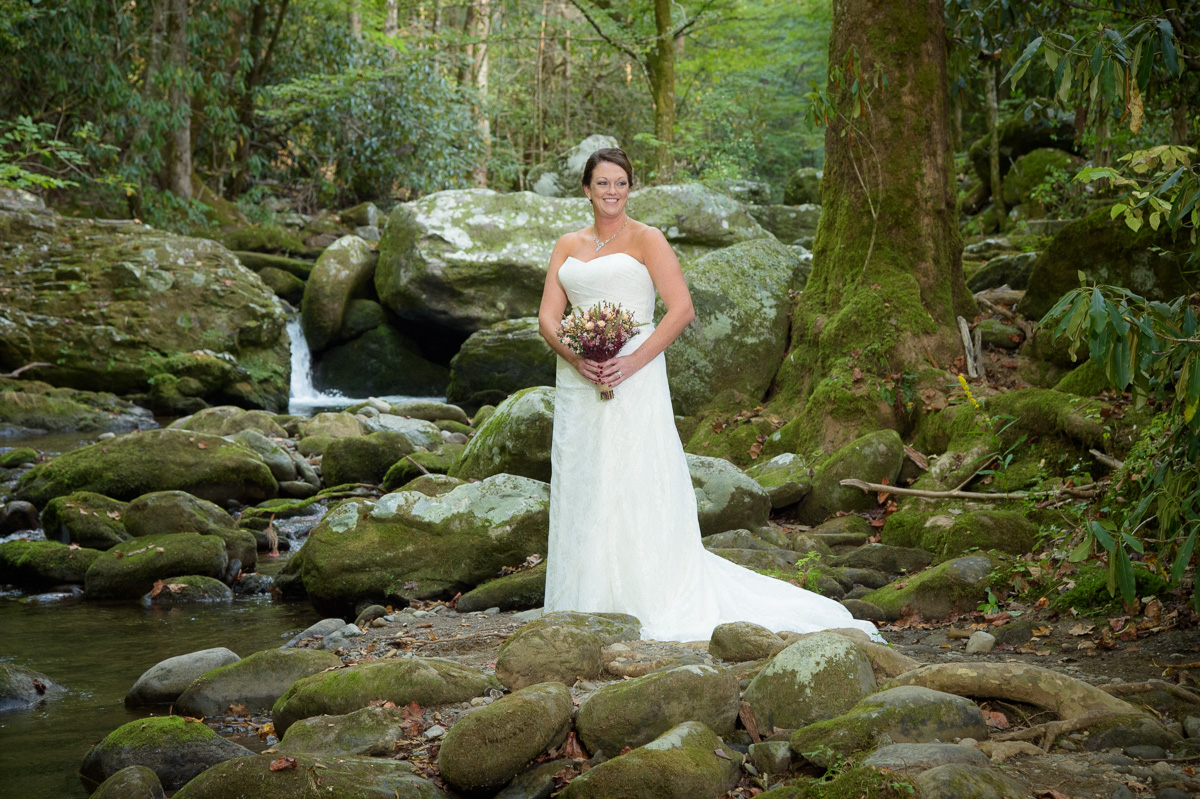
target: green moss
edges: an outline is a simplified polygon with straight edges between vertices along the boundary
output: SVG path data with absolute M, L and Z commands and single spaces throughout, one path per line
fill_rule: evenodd
M 100 550 L 105 550 L 131 537 L 124 527 L 123 518 L 127 504 L 93 492 L 76 492 L 67 496 L 53 498 L 42 511 L 42 525 L 48 539 L 71 543 Z
M 278 225 L 267 224 L 263 225 L 253 225 L 219 234 L 218 238 L 230 249 L 263 253 L 286 253 L 294 255 L 308 254 L 310 250 L 295 233 Z
M 954 612 L 973 611 L 982 600 L 986 586 L 982 584 L 968 584 L 950 577 L 957 561 L 948 561 L 873 591 L 862 598 L 882 609 L 888 619 L 899 619 L 909 610 L 922 609 L 925 618 L 943 618 Z M 995 561 L 989 554 L 978 553 L 982 557 Z
M 378 432 L 360 437 L 350 437 L 335 439 L 325 448 L 322 464 L 324 481 L 329 485 L 356 483 L 380 484 L 390 468 L 405 456 L 413 454 L 415 449 L 407 437 L 402 434 L 393 432 Z
M 82 583 L 89 568 L 103 553 L 99 550 L 74 547 L 55 542 L 15 540 L 0 544 L 0 582 L 39 587 L 48 587 L 58 583 Z
M 39 455 L 38 451 L 34 449 L 26 447 L 16 447 L 0 454 L 0 469 L 7 469 L 35 463 L 39 460 Z
M 684 449 L 692 454 L 723 458 L 744 469 L 759 461 L 762 448 L 759 438 L 764 439 L 775 432 L 777 425 L 769 419 L 760 416 L 742 420 L 733 419 L 717 414 L 705 414 L 700 417 L 693 433 L 687 441 Z
M 195 721 L 186 721 L 182 716 L 167 716 L 163 717 L 151 717 L 126 723 L 105 737 L 100 746 L 107 749 L 122 749 L 130 751 L 214 740 L 219 736 L 205 724 Z
M 1093 397 L 1110 388 L 1109 382 L 1104 372 L 1103 364 L 1097 361 L 1089 359 L 1079 366 L 1067 373 L 1054 387 L 1055 391 L 1085 397 Z
M 972 511 L 956 514 L 935 514 L 919 506 L 908 505 L 888 518 L 881 535 L 881 542 L 888 545 L 923 549 L 935 555 L 938 562 L 961 556 L 972 550 L 996 550 L 1015 555 L 1023 554 L 1032 548 L 1036 537 L 1037 529 L 1021 510 L 1002 510 Z
M 397 460 L 387 471 L 381 483 L 385 491 L 392 491 L 403 486 L 423 474 L 446 474 L 461 458 L 466 445 L 445 443 L 435 451 L 419 450 Z
M 502 611 L 526 609 L 541 606 L 544 600 L 546 566 L 544 562 L 537 566 L 495 579 L 476 587 L 459 598 L 456 609 L 463 613 L 484 610 L 498 606 Z
M 1064 611 L 1072 608 L 1084 614 L 1098 615 L 1117 610 L 1122 606 L 1119 591 L 1115 596 L 1109 593 L 1107 570 L 1096 565 L 1088 563 L 1081 565 L 1078 573 L 1068 579 L 1075 583 L 1073 587 L 1051 598 L 1051 608 Z M 1136 588 L 1137 597 L 1161 595 L 1170 588 L 1162 578 L 1135 564 L 1133 571 Z

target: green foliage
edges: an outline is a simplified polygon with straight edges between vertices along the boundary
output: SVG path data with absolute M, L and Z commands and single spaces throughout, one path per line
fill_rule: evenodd
M 79 182 L 73 178 L 87 179 L 88 159 L 77 147 L 91 143 L 105 149 L 114 150 L 111 146 L 96 142 L 96 130 L 87 122 L 73 133 L 74 143 L 58 140 L 53 126 L 48 123 L 33 121 L 29 116 L 19 115 L 12 122 L 0 123 L 0 185 L 20 189 L 44 190 L 78 186 Z

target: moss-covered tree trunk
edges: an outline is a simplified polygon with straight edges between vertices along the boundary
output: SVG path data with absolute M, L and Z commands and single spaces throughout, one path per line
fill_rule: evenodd
M 656 41 L 653 48 L 647 55 L 648 68 L 654 105 L 655 136 L 657 143 L 655 154 L 655 180 L 660 183 L 669 183 L 673 176 L 674 157 L 672 152 L 676 111 L 675 76 L 675 51 L 672 31 L 671 0 L 655 0 Z
M 871 94 L 857 115 L 850 89 L 853 78 L 830 82 L 829 94 L 840 103 L 829 119 L 822 193 L 823 207 L 814 245 L 812 274 L 794 312 L 790 351 L 775 379 L 771 400 L 775 411 L 794 418 L 768 441 L 767 452 L 829 450 L 870 429 L 887 427 L 904 431 L 911 422 L 905 400 L 926 387 L 944 388 L 948 376 L 941 370 L 962 352 L 955 328 L 955 313 L 973 316 L 974 304 L 963 280 L 953 172 L 943 3 L 937 0 L 915 3 L 896 0 L 835 0 L 828 63 L 843 66 L 853 51 L 861 58 L 861 75 L 870 77 L 880 68 L 887 84 Z

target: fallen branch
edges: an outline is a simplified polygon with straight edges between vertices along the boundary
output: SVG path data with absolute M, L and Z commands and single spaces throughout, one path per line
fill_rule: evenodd
M 20 367 L 9 373 L 5 374 L 0 374 L 0 378 L 16 378 L 23 372 L 33 368 L 50 366 L 51 364 L 44 362 L 33 362 Z
M 1016 314 L 1012 311 L 994 302 L 983 296 L 977 295 L 976 300 L 988 310 L 993 313 L 999 314 L 1009 321 L 1016 321 Z
M 872 483 L 852 478 L 840 480 L 840 485 L 858 488 L 866 493 L 875 492 L 888 492 L 899 495 L 921 497 L 935 499 L 978 499 L 982 500 L 1019 499 L 1064 495 L 1080 498 L 1087 498 L 1095 495 L 1094 483 L 1083 486 L 1040 491 L 996 493 L 963 491 L 959 490 L 940 491 L 904 488 L 895 486 Z
M 431 474 L 429 470 L 424 467 L 419 463 L 413 459 L 410 455 L 405 455 L 404 458 L 417 468 L 419 469 L 422 474 L 427 475 Z
M 963 317 L 959 316 L 957 322 L 964 349 L 965 357 L 965 363 L 969 377 L 976 378 L 979 376 L 976 360 L 976 355 L 973 349 L 971 335 L 967 321 Z
M 1200 695 L 1181 686 L 1161 680 L 1150 680 L 1140 683 L 1121 683 L 1102 686 L 1101 690 L 1114 696 L 1126 696 L 1160 690 L 1193 704 L 1200 705 Z
M 1056 738 L 1063 734 L 1087 728 L 1129 714 L 1113 711 L 1096 710 L 1076 717 L 1048 722 L 1008 733 L 991 735 L 990 739 L 996 741 L 1025 741 L 1041 739 L 1040 748 L 1044 751 L 1049 751 Z
M 1093 448 L 1088 450 L 1089 452 L 1097 462 L 1114 470 L 1120 469 L 1124 466 L 1123 462 Z

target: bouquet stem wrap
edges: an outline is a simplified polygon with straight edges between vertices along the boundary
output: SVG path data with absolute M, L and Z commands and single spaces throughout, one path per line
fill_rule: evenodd
M 557 332 L 559 340 L 572 351 L 589 360 L 604 362 L 616 356 L 627 341 L 638 333 L 632 312 L 616 304 L 602 301 L 586 311 L 573 313 L 564 319 Z M 614 396 L 612 387 L 603 384 L 598 386 L 600 400 L 612 400 Z

